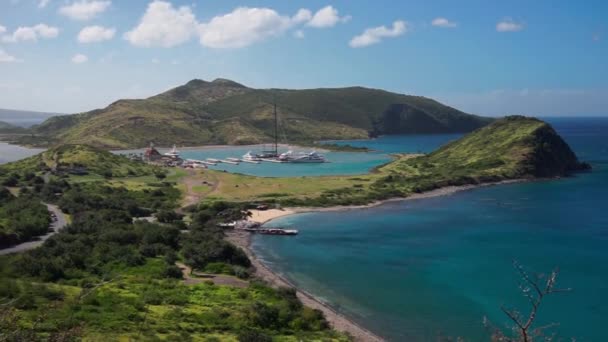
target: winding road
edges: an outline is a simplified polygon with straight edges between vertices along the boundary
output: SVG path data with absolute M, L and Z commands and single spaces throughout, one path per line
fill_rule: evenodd
M 23 252 L 36 248 L 42 245 L 44 242 L 46 240 L 59 231 L 67 225 L 67 220 L 65 214 L 55 205 L 48 204 L 44 203 L 49 211 L 49 212 L 54 213 L 57 219 L 50 224 L 51 231 L 45 235 L 37 237 L 36 240 L 30 241 L 4 249 L 0 249 L 0 255 L 4 255 Z

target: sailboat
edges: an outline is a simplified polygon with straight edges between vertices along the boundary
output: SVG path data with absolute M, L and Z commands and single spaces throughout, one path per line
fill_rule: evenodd
M 268 161 L 283 163 L 325 163 L 326 161 L 325 157 L 315 151 L 308 153 L 301 152 L 295 153 L 291 150 L 281 154 L 278 153 L 278 119 L 276 102 L 275 100 L 273 105 L 274 121 L 274 148 L 270 150 L 265 150 L 260 153 L 253 153 L 251 150 L 242 156 L 243 160 L 251 162 Z
M 172 150 L 164 154 L 166 156 L 171 157 L 175 159 L 179 158 L 180 155 L 178 149 L 177 151 L 176 145 L 173 145 L 173 146 Z

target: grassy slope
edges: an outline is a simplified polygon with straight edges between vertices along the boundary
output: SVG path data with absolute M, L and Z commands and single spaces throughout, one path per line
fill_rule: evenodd
M 351 139 L 366 138 L 369 131 L 378 133 L 389 132 L 385 126 L 398 127 L 397 133 L 454 132 L 467 132 L 488 123 L 488 119 L 466 114 L 427 98 L 397 94 L 380 90 L 357 87 L 328 89 L 292 90 L 267 89 L 263 90 L 250 89 L 235 82 L 220 79 L 212 82 L 193 80 L 184 85 L 145 100 L 119 100 L 106 108 L 72 116 L 55 117 L 34 128 L 35 137 L 23 137 L 21 143 L 47 145 L 54 142 L 67 143 L 84 143 L 107 148 L 143 147 L 152 141 L 160 145 L 237 144 L 260 143 L 271 140 L 274 128 L 272 103 L 276 101 L 280 118 L 281 139 L 289 138 L 289 142 L 308 142 L 324 139 Z M 390 120 L 384 117 L 387 111 L 394 103 L 402 106 L 392 112 Z
M 213 341 L 237 341 L 237 331 L 246 325 L 248 313 L 254 303 L 258 302 L 277 307 L 285 307 L 290 304 L 274 290 L 265 286 L 256 284 L 245 288 L 215 285 L 210 282 L 193 285 L 184 285 L 182 281 L 166 279 L 162 276 L 164 261 L 160 258 L 149 258 L 144 266 L 115 268 L 117 276 L 82 299 L 77 298 L 83 293 L 89 293 L 89 289 L 77 285 L 39 282 L 37 286 L 46 286 L 52 291 L 37 293 L 33 291 L 28 295 L 30 300 L 36 303 L 37 309 L 29 308 L 21 313 L 28 321 L 41 320 L 38 331 L 50 331 L 78 322 L 83 325 L 83 339 L 94 341 L 122 340 Z M 303 332 L 286 331 L 282 333 L 270 330 L 276 341 L 348 341 L 346 337 L 330 330 Z M 9 258 L 0 258 L 0 262 L 8 263 L 13 259 Z M 26 286 L 28 279 L 20 279 L 21 286 Z M 303 309 L 311 315 L 313 310 Z
M 451 185 L 477 184 L 502 180 L 565 175 L 580 168 L 580 164 L 570 149 L 548 124 L 536 119 L 520 117 L 510 117 L 491 124 L 447 145 L 428 155 L 419 157 L 403 156 L 368 175 L 355 176 L 307 177 L 298 178 L 263 178 L 214 172 L 207 172 L 202 177 L 212 183 L 220 183 L 215 191 L 205 187 L 194 189 L 209 195 L 209 199 L 224 199 L 240 201 L 251 200 L 275 201 L 287 205 L 323 206 L 332 205 L 364 204 L 377 200 L 393 197 L 406 197 L 411 194 Z
M 139 163 L 133 162 L 123 156 L 118 155 L 86 145 L 62 145 L 50 149 L 37 155 L 15 162 L 3 165 L 1 168 L 7 172 L 30 172 L 35 173 L 45 170 L 61 167 L 81 166 L 86 168 L 89 173 L 98 176 L 103 176 L 105 171 L 111 171 L 114 177 L 139 176 L 153 175 L 158 172 L 158 168 Z

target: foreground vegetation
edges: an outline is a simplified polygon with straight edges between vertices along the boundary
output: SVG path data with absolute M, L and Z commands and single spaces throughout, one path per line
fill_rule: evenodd
M 49 228 L 51 219 L 46 207 L 34 196 L 27 194 L 17 197 L 11 194 L 9 190 L 4 187 L 0 187 L 0 248 L 8 247 L 23 242 L 30 240 L 35 237 L 46 233 Z
M 292 289 L 276 290 L 250 278 L 250 262 L 244 252 L 223 239 L 223 231 L 217 228 L 218 221 L 242 218 L 242 205 L 221 202 L 188 208 L 188 224 L 176 210 L 181 195 L 172 182 L 160 182 L 153 176 L 141 176 L 105 178 L 96 173 L 83 175 L 47 172 L 45 167 L 32 176 L 43 181 L 34 183 L 24 175 L 32 169 L 19 172 L 15 164 L 1 167 L 0 181 L 9 183 L 22 194 L 17 198 L 3 189 L 0 193 L 6 201 L 13 201 L 28 198 L 57 204 L 63 212 L 70 214 L 72 222 L 59 233 L 48 239 L 41 247 L 21 254 L 0 257 L 0 340 L 99 340 L 250 341 L 349 340 L 331 329 L 320 312 L 302 306 Z M 224 277 L 243 278 L 245 286 L 215 285 L 213 280 L 191 276 L 184 280 L 184 271 L 178 267 L 181 262 L 196 271 L 223 273 Z M 74 146 L 61 148 L 62 153 L 80 161 L 88 159 L 90 150 Z M 105 169 L 122 170 L 132 166 L 121 157 L 119 164 L 109 163 L 94 171 L 103 174 Z M 20 163 L 25 167 L 34 164 L 42 166 L 40 158 Z

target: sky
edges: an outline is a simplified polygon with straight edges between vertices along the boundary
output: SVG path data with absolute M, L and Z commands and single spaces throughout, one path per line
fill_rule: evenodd
M 0 108 L 72 113 L 104 107 L 120 98 L 145 98 L 195 79 L 227 78 L 255 88 L 310 88 L 352 86 L 356 85 L 433 98 L 464 111 L 481 115 L 588 116 L 608 114 L 608 1 L 540 0 L 463 0 L 459 1 L 383 0 L 286 1 L 282 0 L 0 0 Z

